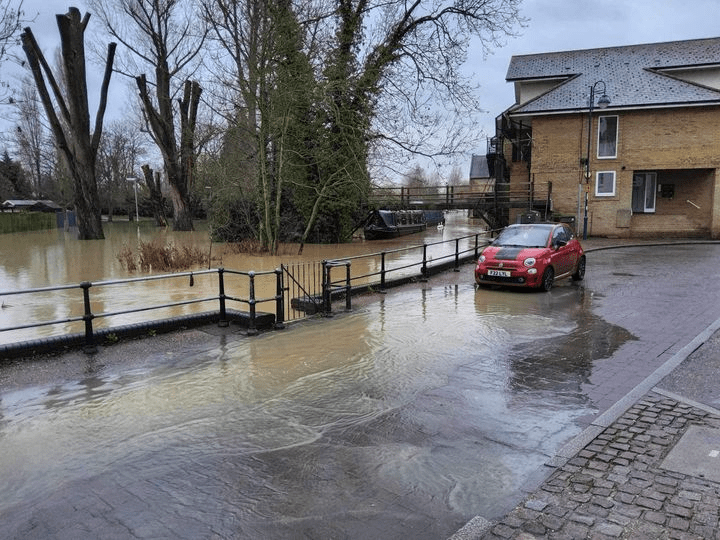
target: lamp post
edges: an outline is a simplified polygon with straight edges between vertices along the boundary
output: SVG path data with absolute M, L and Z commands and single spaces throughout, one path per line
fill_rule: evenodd
M 138 206 L 137 189 L 137 183 L 138 179 L 135 177 L 129 177 L 125 180 L 133 182 L 134 188 L 135 203 L 136 209 L 136 222 L 139 226 L 139 210 Z
M 592 114 L 595 103 L 595 94 L 597 86 L 602 85 L 602 94 L 598 101 L 597 106 L 601 109 L 606 108 L 610 103 L 610 99 L 606 93 L 606 85 L 604 81 L 600 80 L 590 86 L 590 94 L 588 110 L 588 125 L 587 148 L 585 163 L 585 181 L 586 185 L 584 201 L 583 236 L 583 240 L 587 239 L 588 219 L 588 211 L 589 183 L 591 175 L 590 170 L 591 136 L 592 132 Z

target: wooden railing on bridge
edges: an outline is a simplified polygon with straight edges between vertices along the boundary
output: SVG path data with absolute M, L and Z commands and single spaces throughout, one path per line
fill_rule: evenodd
M 451 185 L 409 187 L 405 186 L 389 187 L 376 187 L 372 189 L 368 199 L 369 206 L 374 208 L 441 209 L 481 209 L 493 206 L 508 208 L 525 208 L 532 209 L 538 205 L 549 203 L 552 188 L 550 183 L 541 190 L 534 182 L 506 184 L 499 184 L 495 190 L 494 181 L 480 186 L 468 185 Z

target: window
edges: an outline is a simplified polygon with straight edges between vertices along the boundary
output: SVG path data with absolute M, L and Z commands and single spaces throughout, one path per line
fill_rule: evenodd
M 632 200 L 632 209 L 633 213 L 655 213 L 656 191 L 656 173 L 647 173 L 634 173 L 633 177 Z
M 552 244 L 566 243 L 570 241 L 573 235 L 569 232 L 569 228 L 565 226 L 560 226 L 555 229 L 552 239 Z
M 600 116 L 598 120 L 598 127 L 597 158 L 617 158 L 617 152 L 618 118 L 618 116 Z
M 602 171 L 597 173 L 596 178 L 596 183 L 595 196 L 615 196 L 615 171 Z

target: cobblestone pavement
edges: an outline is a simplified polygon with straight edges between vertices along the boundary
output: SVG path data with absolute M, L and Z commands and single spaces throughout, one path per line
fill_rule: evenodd
M 651 391 L 632 406 L 615 422 L 552 474 L 539 489 L 480 538 L 487 539 L 578 539 L 582 538 L 695 539 L 720 538 L 718 527 L 718 514 L 720 507 L 720 485 L 715 481 L 665 468 L 664 464 L 671 450 L 677 446 L 690 427 L 704 427 L 714 431 L 720 429 L 720 416 Z
M 493 523 L 477 517 L 453 536 L 451 540 L 490 539 L 532 540 L 537 539 L 719 539 L 720 534 L 720 410 L 715 408 L 720 401 L 720 319 L 682 348 L 678 350 L 655 371 L 597 419 L 579 436 L 559 451 L 547 464 L 551 472 L 544 482 L 502 519 Z M 686 318 L 679 316 L 673 322 L 676 334 L 682 334 Z M 698 311 L 703 309 L 703 301 L 697 300 Z

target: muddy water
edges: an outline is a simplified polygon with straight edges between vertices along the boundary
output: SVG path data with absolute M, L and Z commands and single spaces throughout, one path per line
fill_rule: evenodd
M 491 518 L 503 514 L 521 479 L 537 469 L 559 445 L 580 431 L 574 420 L 593 412 L 581 388 L 591 372 L 593 359 L 610 353 L 631 336 L 591 315 L 592 298 L 580 284 L 561 283 L 550 293 L 475 290 L 469 275 L 467 282 L 395 293 L 358 311 L 331 319 L 311 321 L 291 330 L 203 348 L 188 344 L 130 368 L 104 363 L 102 353 L 86 366 L 86 375 L 19 387 L 0 393 L 0 515 L 16 515 L 20 508 L 42 504 L 63 504 L 62 486 L 91 486 L 85 505 L 102 493 L 106 500 L 114 491 L 140 497 L 147 516 L 163 515 L 180 502 L 217 530 L 245 538 L 294 538 L 304 529 L 319 537 L 445 539 L 475 514 Z M 601 350 L 583 354 L 588 339 L 604 343 Z
M 161 245 L 194 246 L 212 254 L 211 266 L 243 271 L 271 271 L 283 264 L 349 257 L 382 251 L 391 251 L 413 245 L 429 244 L 478 232 L 483 227 L 479 221 L 469 219 L 460 212 L 448 213 L 446 226 L 442 231 L 433 227 L 422 233 L 391 240 L 367 242 L 360 239 L 348 244 L 322 245 L 306 245 L 302 256 L 297 255 L 298 245 L 283 245 L 279 257 L 257 256 L 237 253 L 225 244 L 211 244 L 204 223 L 197 223 L 195 232 L 181 233 L 155 227 L 149 222 L 134 223 L 116 222 L 104 224 L 106 239 L 97 241 L 77 241 L 75 233 L 56 230 L 0 235 L 0 329 L 42 321 L 63 320 L 82 317 L 84 310 L 81 292 L 78 288 L 32 295 L 2 295 L 2 292 L 86 282 L 133 278 L 150 274 L 127 271 L 117 257 L 124 247 L 135 248 L 139 242 L 157 242 Z M 92 288 L 91 293 L 93 313 L 108 313 L 197 298 L 209 298 L 218 295 L 217 274 L 195 276 L 191 285 L 189 279 L 165 280 Z M 93 322 L 96 329 L 138 322 L 145 319 L 178 316 L 197 311 L 217 309 L 217 303 L 180 305 L 163 311 L 118 315 L 108 318 L 98 318 Z M 82 322 L 68 322 L 63 324 L 0 333 L 0 344 L 84 331 Z M 394 268 L 422 260 L 422 248 L 412 251 L 388 255 L 387 268 Z M 247 299 L 247 278 L 227 276 L 227 294 Z M 256 294 L 261 298 L 271 298 L 275 293 L 274 276 L 258 278 Z M 353 275 L 364 275 L 379 271 L 378 261 L 354 261 Z M 429 258 L 440 257 L 453 252 L 453 242 L 429 249 Z M 228 307 L 247 311 L 247 304 L 237 304 Z M 273 311 L 273 304 L 264 304 L 257 309 Z M 410 270 L 416 274 L 420 271 L 417 266 Z M 460 248 L 466 249 L 469 239 Z

